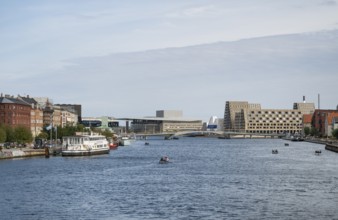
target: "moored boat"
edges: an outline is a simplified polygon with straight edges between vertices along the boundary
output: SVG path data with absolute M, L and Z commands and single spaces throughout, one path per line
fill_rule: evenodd
M 90 134 L 92 135 L 80 135 L 63 137 L 62 152 L 62 156 L 86 156 L 104 154 L 109 154 L 110 148 L 109 150 L 108 142 L 105 136 L 99 135 L 94 135 Z
M 119 146 L 127 146 L 131 144 L 131 141 L 129 137 L 122 137 L 119 141 Z
M 118 147 L 118 143 L 112 142 L 108 144 L 110 145 L 109 146 L 110 150 L 113 150 L 117 148 Z

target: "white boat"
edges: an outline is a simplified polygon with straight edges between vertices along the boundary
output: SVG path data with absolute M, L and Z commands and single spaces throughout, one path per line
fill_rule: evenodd
M 86 156 L 102 154 L 109 154 L 109 150 L 110 151 L 108 142 L 105 136 L 99 135 L 94 135 L 90 134 L 92 135 L 80 135 L 63 137 L 62 150 L 62 156 Z
M 131 139 L 128 137 L 122 137 L 119 141 L 119 146 L 127 146 L 131 144 Z

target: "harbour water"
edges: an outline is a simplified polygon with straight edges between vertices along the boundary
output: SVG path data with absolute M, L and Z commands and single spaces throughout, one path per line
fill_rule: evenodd
M 199 138 L 182 138 L 178 140 L 146 140 L 150 144 L 145 146 L 144 141 L 137 141 L 126 147 L 120 147 L 106 155 L 87 157 L 52 157 L 48 159 L 41 157 L 7 160 L 0 161 L 0 207 L 1 219 L 204 219 L 338 219 L 338 154 L 324 149 L 324 145 L 301 142 L 288 142 L 290 146 L 283 146 L 286 141 L 279 139 L 225 139 Z M 159 158 L 164 155 L 170 156 L 171 163 L 159 165 Z M 321 155 L 315 155 L 315 150 L 322 150 Z M 278 154 L 272 154 L 272 149 L 278 149 Z

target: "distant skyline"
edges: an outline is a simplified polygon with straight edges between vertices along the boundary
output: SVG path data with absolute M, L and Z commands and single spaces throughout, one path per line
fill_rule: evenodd
M 338 74 L 338 0 L 304 0 L 266 1 L 262 0 L 238 1 L 231 0 L 141 1 L 114 1 L 98 0 L 68 1 L 64 0 L 54 1 L 31 0 L 25 1 L 12 0 L 0 2 L 0 93 L 14 95 L 29 95 L 33 97 L 50 97 L 55 103 L 82 104 L 83 116 L 99 117 L 105 115 L 116 117 L 133 117 L 154 116 L 156 110 L 183 110 L 183 117 L 200 119 L 206 122 L 212 116 L 223 117 L 225 101 L 244 101 L 261 104 L 262 108 L 291 109 L 294 102 L 302 102 L 302 96 L 306 96 L 307 102 L 313 102 L 317 105 L 317 98 L 320 93 L 322 109 L 335 109 L 338 104 L 337 86 Z

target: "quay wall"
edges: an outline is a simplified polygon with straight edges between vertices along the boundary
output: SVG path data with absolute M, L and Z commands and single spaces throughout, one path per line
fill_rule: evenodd
M 43 149 L 2 149 L 0 152 L 0 159 L 7 159 L 20 158 L 36 156 L 44 156 L 45 154 L 45 150 Z
M 326 144 L 325 149 L 331 151 L 338 153 L 338 145 L 332 144 Z

